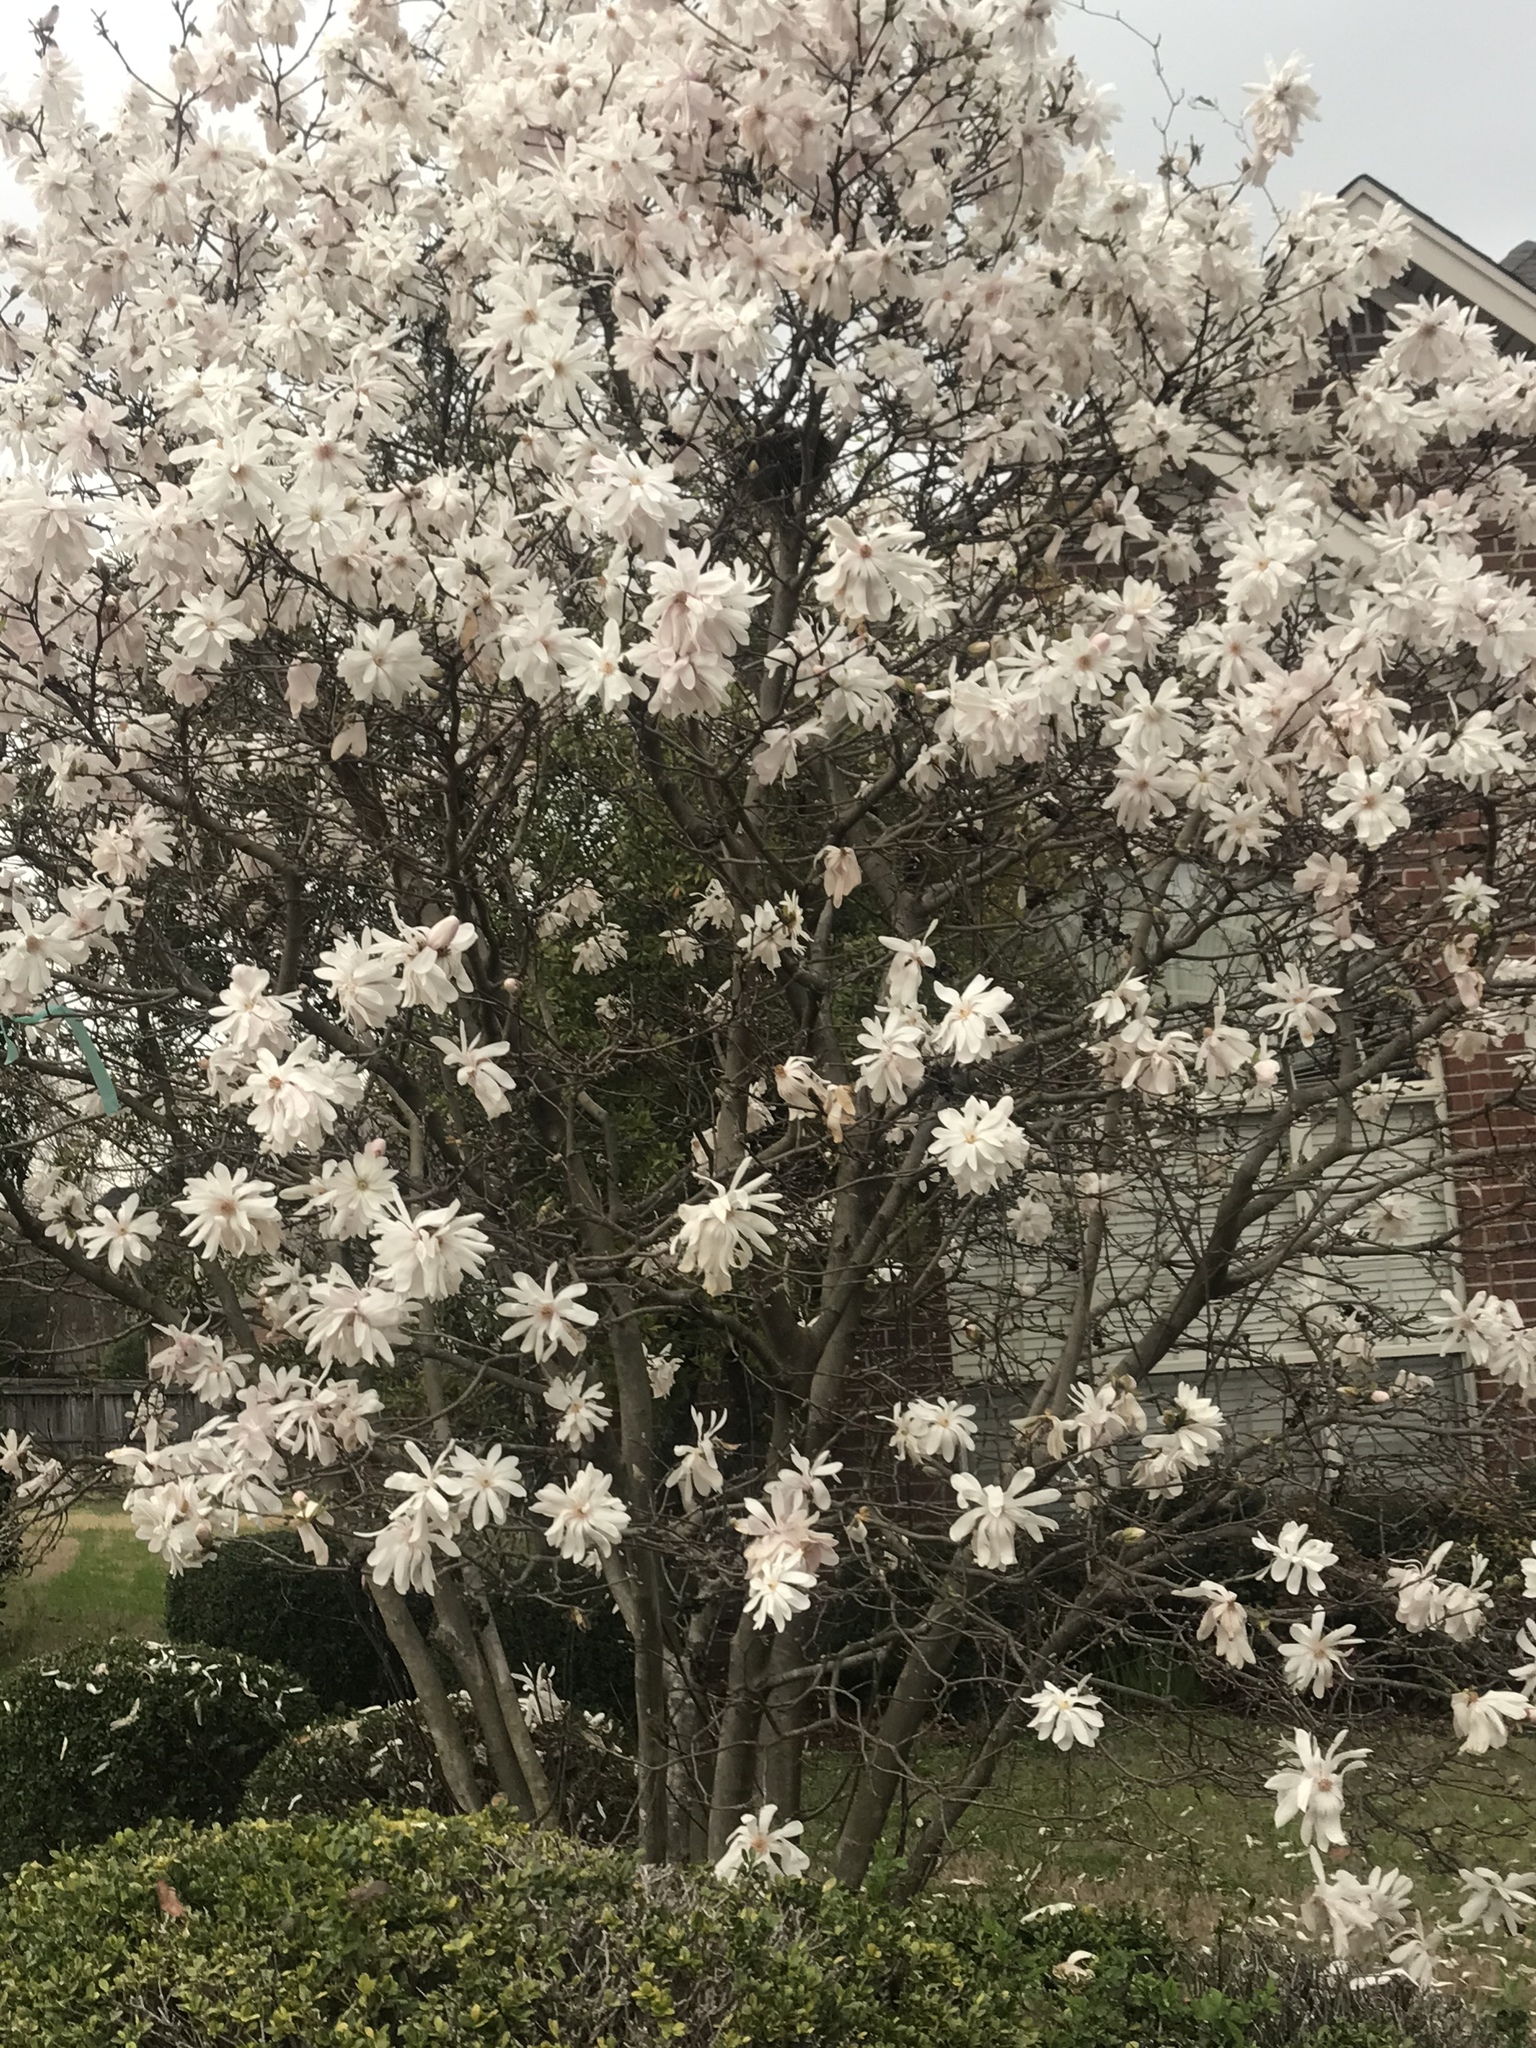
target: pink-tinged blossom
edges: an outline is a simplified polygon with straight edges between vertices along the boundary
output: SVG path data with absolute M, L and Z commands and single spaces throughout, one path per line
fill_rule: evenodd
M 552 1482 L 540 1488 L 532 1503 L 532 1512 L 548 1519 L 546 1542 L 569 1562 L 601 1564 L 619 1545 L 630 1523 L 629 1511 L 614 1493 L 609 1475 L 591 1464 L 584 1465 L 569 1483 Z
M 508 1325 L 503 1337 L 542 1364 L 561 1350 L 576 1356 L 586 1349 L 588 1330 L 599 1324 L 598 1312 L 583 1305 L 588 1289 L 584 1282 L 572 1282 L 559 1289 L 555 1285 L 559 1265 L 551 1263 L 541 1284 L 528 1274 L 519 1271 L 496 1306 Z
M 984 1484 L 969 1473 L 952 1474 L 951 1483 L 961 1510 L 948 1532 L 951 1543 L 970 1542 L 975 1563 L 985 1570 L 1007 1570 L 1016 1563 L 1016 1539 L 1021 1533 L 1037 1544 L 1043 1541 L 1046 1532 L 1058 1529 L 1057 1521 L 1036 1511 L 1062 1499 L 1058 1488 L 1032 1490 L 1035 1474 L 1027 1465 L 1015 1473 L 1005 1486 Z
M 183 1195 L 170 1205 L 190 1220 L 181 1233 L 201 1258 L 244 1257 L 276 1251 L 281 1237 L 281 1223 L 273 1184 L 253 1177 L 244 1166 L 232 1171 L 219 1162 L 204 1176 L 195 1176 L 186 1182 Z
M 782 1206 L 780 1196 L 769 1188 L 769 1174 L 757 1172 L 753 1160 L 742 1159 L 728 1186 L 712 1180 L 713 1196 L 700 1203 L 683 1203 L 678 1210 L 680 1227 L 672 1243 L 682 1275 L 698 1274 L 705 1293 L 714 1296 L 731 1291 L 734 1275 L 765 1254 L 778 1226 L 774 1218 Z
M 771 1876 L 798 1878 L 809 1868 L 809 1857 L 795 1845 L 804 1828 L 800 1821 L 776 1822 L 778 1807 L 770 1802 L 754 1812 L 743 1814 L 739 1827 L 730 1836 L 724 1853 L 714 1866 L 715 1877 L 726 1884 L 734 1881 L 744 1869 L 761 1868 Z

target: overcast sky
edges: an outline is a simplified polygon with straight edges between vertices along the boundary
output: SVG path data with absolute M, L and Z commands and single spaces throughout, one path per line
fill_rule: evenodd
M 1282 203 L 1307 190 L 1335 190 L 1363 170 L 1497 259 L 1536 231 L 1536 124 L 1531 115 L 1531 81 L 1536 75 L 1536 0 L 1117 0 L 1059 0 L 1061 39 L 1097 83 L 1113 85 L 1124 113 L 1115 148 L 1128 167 L 1150 176 L 1161 151 L 1155 123 L 1169 111 L 1148 41 L 1160 39 L 1162 69 L 1170 85 L 1190 98 L 1204 94 L 1230 116 L 1241 113 L 1247 82 L 1263 77 L 1265 59 L 1301 52 L 1310 62 L 1323 105 L 1295 161 L 1277 167 L 1271 186 Z M 171 40 L 167 0 L 60 0 L 59 38 L 84 67 L 94 110 L 107 112 L 113 92 L 112 61 L 91 36 L 91 17 L 99 7 L 133 61 L 157 69 Z M 29 70 L 32 47 L 26 24 L 49 0 L 0 0 L 0 76 Z M 1236 152 L 1218 116 L 1187 104 L 1174 114 L 1174 137 L 1203 140 L 1212 166 L 1229 167 Z

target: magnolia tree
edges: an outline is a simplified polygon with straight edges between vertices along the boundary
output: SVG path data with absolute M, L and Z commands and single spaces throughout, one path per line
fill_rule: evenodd
M 1102 103 L 1055 44 L 1046 0 L 706 0 L 697 5 L 357 4 L 315 42 L 295 0 L 228 0 L 99 128 L 52 40 L 0 116 L 27 220 L 7 233 L 0 335 L 0 703 L 4 712 L 3 1177 L 15 1271 L 97 1288 L 145 1338 L 151 1396 L 120 1460 L 135 1530 L 179 1573 L 243 1528 L 294 1527 L 316 1562 L 362 1572 L 414 1685 L 454 1797 L 484 1797 L 447 1688 L 465 1692 L 495 1789 L 537 1819 L 551 1807 L 534 1731 L 557 1705 L 510 1671 L 495 1604 L 598 1587 L 633 1646 L 635 1827 L 644 1854 L 798 1870 L 805 1757 L 824 1750 L 829 1867 L 854 1884 L 920 1788 L 933 1792 L 902 1882 L 919 1885 L 1020 1743 L 1106 1746 L 1155 1644 L 1285 1737 L 1276 1816 L 1314 1855 L 1313 1914 L 1339 1950 L 1433 1977 L 1439 1930 L 1411 1921 L 1408 1878 L 1343 1865 L 1345 1775 L 1366 1759 L 1344 1728 L 1391 1681 L 1445 1756 L 1504 1748 L 1536 1688 L 1522 1529 L 1494 1564 L 1432 1527 L 1371 1559 L 1326 1520 L 1349 1489 L 1516 1497 L 1505 1423 L 1536 1384 L 1536 1348 L 1512 1303 L 1458 1289 L 1445 1169 L 1483 1156 L 1423 1078 L 1536 1028 L 1510 969 L 1530 929 L 1536 602 L 1484 556 L 1536 540 L 1536 493 L 1510 450 L 1536 417 L 1536 374 L 1457 305 L 1403 304 L 1367 366 L 1337 352 L 1352 316 L 1406 265 L 1406 223 L 1317 199 L 1259 231 L 1256 191 L 1314 103 L 1294 64 L 1255 90 L 1241 176 L 1212 189 L 1173 158 L 1154 187 L 1115 168 Z M 1466 1925 L 1515 1925 L 1533 1881 L 1459 1845 Z M 11 1435 L 3 1460 L 35 1505 L 59 1500 L 72 1475 Z

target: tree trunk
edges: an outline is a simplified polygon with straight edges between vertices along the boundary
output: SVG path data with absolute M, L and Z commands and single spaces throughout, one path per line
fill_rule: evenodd
M 450 1795 L 462 1812 L 477 1812 L 483 1804 L 475 1779 L 472 1761 L 465 1745 L 443 1681 L 403 1596 L 391 1585 L 379 1586 L 365 1573 L 365 1580 L 391 1641 L 408 1673 Z
M 814 1684 L 801 1678 L 786 1685 L 778 1682 L 779 1677 L 805 1662 L 806 1616 L 798 1616 L 777 1636 L 769 1655 L 768 1688 L 761 1725 L 762 1782 L 764 1798 L 775 1805 L 781 1819 L 801 1814 L 804 1731 Z
M 503 1644 L 493 1619 L 487 1619 L 479 1639 L 485 1661 L 514 1753 L 532 1800 L 534 1824 L 539 1827 L 556 1825 L 555 1799 L 517 1694 Z
M 762 1709 L 761 1690 L 768 1662 L 767 1645 L 744 1615 L 733 1638 L 726 1699 L 721 1721 L 713 1778 L 707 1856 L 713 1862 L 724 1853 L 727 1840 L 753 1799 L 757 1761 L 757 1735 Z
M 537 1817 L 533 1798 L 514 1752 L 495 1687 L 480 1652 L 472 1620 L 460 1587 L 448 1577 L 440 1577 L 432 1597 L 438 1626 L 449 1653 L 467 1688 L 499 1790 L 516 1806 L 521 1816 L 530 1823 Z
M 961 1603 L 952 1592 L 941 1595 L 925 1625 L 914 1640 L 883 1716 L 833 1853 L 837 1881 L 852 1888 L 862 1884 L 884 1828 L 894 1796 L 909 1774 L 908 1763 L 913 1745 L 928 1720 L 963 1632 Z

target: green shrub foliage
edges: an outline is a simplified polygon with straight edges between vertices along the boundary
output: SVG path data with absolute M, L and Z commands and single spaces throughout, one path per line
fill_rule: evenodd
M 331 1711 L 392 1702 L 410 1691 L 357 1571 L 340 1565 L 321 1570 L 306 1559 L 296 1534 L 274 1532 L 227 1541 L 203 1567 L 166 1581 L 166 1627 L 171 1640 L 214 1644 L 285 1665 L 303 1677 L 318 1701 Z M 633 1711 L 633 1658 L 627 1633 L 605 1592 L 592 1589 L 590 1577 L 553 1559 L 508 1559 L 505 1580 L 492 1594 L 496 1621 L 513 1668 L 549 1666 L 561 1695 L 577 1706 L 626 1723 Z M 424 1632 L 431 1627 L 430 1605 L 412 1595 Z
M 20 1523 L 14 1501 L 15 1485 L 8 1475 L 0 1472 L 0 1607 L 4 1607 L 6 1594 L 5 1581 L 19 1575 L 22 1564 L 22 1548 Z
M 1024 1919 L 1014 1898 L 997 1907 L 972 1892 L 900 1908 L 812 1882 L 727 1889 L 694 1872 L 638 1869 L 625 1855 L 519 1829 L 493 1808 L 473 1817 L 356 1813 L 341 1821 L 247 1822 L 202 1833 L 168 1823 L 26 1872 L 0 1896 L 0 2048 L 69 2042 L 71 2048 L 232 2048 L 257 2041 L 289 2048 L 385 2043 L 397 2048 L 953 2048 L 1292 2048 L 1327 2037 L 1303 1999 L 1309 2031 L 1280 2033 L 1297 1990 L 1258 1975 L 1240 1993 L 1183 1979 L 1178 1944 L 1136 1913 L 1073 1911 Z M 1485 2048 L 1489 2035 L 1457 2027 L 1456 2010 L 1429 2000 L 1403 2019 L 1382 2006 L 1369 2033 L 1334 2033 L 1339 2048 Z
M 118 1638 L 23 1664 L 0 1680 L 0 1868 L 10 1869 L 57 1848 L 94 1842 L 162 1815 L 203 1823 L 231 1816 L 250 1771 L 287 1733 L 315 1717 L 316 1702 L 291 1671 L 204 1646 L 174 1646 Z
M 285 1819 L 298 1815 L 341 1816 L 362 1802 L 394 1813 L 414 1810 L 453 1811 L 414 1702 L 361 1708 L 355 1716 L 315 1722 L 286 1736 L 254 1769 L 241 1796 L 240 1812 L 250 1818 Z M 477 1729 L 472 1714 L 459 1713 L 461 1730 L 473 1745 Z
M 348 1718 L 314 1723 L 289 1735 L 256 1767 L 246 1786 L 239 1811 L 252 1818 L 284 1819 L 300 1815 L 341 1816 L 363 1801 L 394 1814 L 425 1809 L 447 1814 L 456 1811 L 414 1701 L 366 1709 Z M 620 1747 L 610 1723 L 594 1725 L 570 1709 L 560 1723 L 533 1730 L 566 1831 L 587 1841 L 612 1841 L 622 1833 L 631 1813 L 634 1789 L 633 1761 Z M 455 1695 L 460 1725 L 487 1799 L 495 1788 L 467 1695 Z
M 318 1569 L 305 1558 L 297 1534 L 274 1532 L 227 1542 L 200 1569 L 166 1579 L 165 1626 L 172 1641 L 214 1645 L 282 1665 L 302 1677 L 321 1706 L 335 1711 L 398 1699 L 407 1689 L 376 1612 L 354 1568 Z

